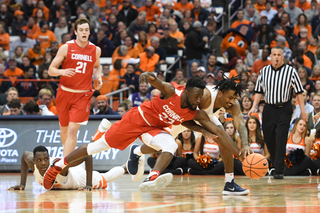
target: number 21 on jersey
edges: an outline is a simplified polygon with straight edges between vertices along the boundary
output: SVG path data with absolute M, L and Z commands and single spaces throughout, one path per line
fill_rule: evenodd
M 85 74 L 87 63 L 87 62 L 78 61 L 77 64 L 77 66 L 75 72 L 77 73 L 81 73 Z

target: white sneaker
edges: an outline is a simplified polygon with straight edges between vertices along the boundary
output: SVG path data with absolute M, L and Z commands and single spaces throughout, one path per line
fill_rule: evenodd
M 318 186 L 318 192 L 320 192 L 320 183 Z
M 138 171 L 136 175 L 132 175 L 132 180 L 135 182 L 141 179 L 144 173 L 145 156 L 146 155 L 142 155 L 139 159 Z
M 103 118 L 99 125 L 98 130 L 101 132 L 106 132 L 109 128 L 110 130 L 111 125 L 112 125 L 110 121 L 108 119 L 104 118 Z
M 150 178 L 147 178 L 144 182 L 140 184 L 139 188 L 140 192 L 144 193 L 148 192 L 153 191 L 164 188 L 170 184 L 173 178 L 173 176 L 171 173 L 167 173 L 159 176 L 154 180 L 150 181 Z

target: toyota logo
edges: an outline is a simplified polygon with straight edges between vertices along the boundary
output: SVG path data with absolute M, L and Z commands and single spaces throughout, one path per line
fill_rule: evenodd
M 12 145 L 16 142 L 17 138 L 17 134 L 12 129 L 4 128 L 0 128 L 0 148 L 3 148 L 8 147 Z

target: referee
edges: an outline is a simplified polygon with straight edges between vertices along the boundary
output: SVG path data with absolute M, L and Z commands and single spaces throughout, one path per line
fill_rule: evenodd
M 269 152 L 271 156 L 271 160 L 275 168 L 274 179 L 283 179 L 283 172 L 285 168 L 285 163 L 284 161 L 286 153 L 286 147 L 288 132 L 293 111 L 291 103 L 292 95 L 294 90 L 300 106 L 302 118 L 307 121 L 308 117 L 304 107 L 303 88 L 297 72 L 293 67 L 283 63 L 284 55 L 281 47 L 273 47 L 270 54 L 272 64 L 262 68 L 258 77 L 255 89 L 256 92 L 253 105 L 248 114 L 251 116 L 262 97 L 263 93 L 266 103 L 263 112 L 263 122 L 262 127 L 265 141 Z

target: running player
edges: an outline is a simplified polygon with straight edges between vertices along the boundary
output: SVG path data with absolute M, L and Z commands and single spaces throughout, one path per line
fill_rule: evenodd
M 223 130 L 223 126 L 215 115 L 216 111 L 223 107 L 233 116 L 234 123 L 236 128 L 240 134 L 242 145 L 241 153 L 245 156 L 253 152 L 248 145 L 248 133 L 245 124 L 243 120 L 239 102 L 237 101 L 236 97 L 242 93 L 242 85 L 235 82 L 235 78 L 224 78 L 223 80 L 219 81 L 215 87 L 207 86 L 204 90 L 204 94 L 200 101 L 199 108 L 204 111 L 210 117 L 211 121 Z M 232 155 L 232 151 L 225 146 L 220 137 L 214 140 L 218 142 L 220 149 L 220 154 L 224 163 L 225 169 L 225 179 L 226 183 L 222 193 L 225 195 L 246 195 L 250 193 L 250 191 L 242 188 L 235 183 L 234 182 L 234 163 Z M 132 146 L 130 152 L 130 162 L 127 162 L 128 170 L 129 174 L 135 175 L 137 171 L 139 155 L 148 154 L 153 151 L 143 144 L 142 147 L 136 146 Z M 187 129 L 184 125 L 177 126 L 173 126 L 165 130 L 170 132 L 175 139 L 179 133 Z M 147 137 L 142 137 L 144 143 L 148 144 Z M 182 88 L 178 84 L 175 88 Z M 192 129 L 192 126 L 187 128 Z M 137 165 L 131 165 L 135 163 Z
M 96 90 L 100 89 L 102 85 L 101 74 L 101 69 L 99 60 L 101 53 L 101 49 L 88 41 L 90 33 L 90 22 L 86 19 L 78 19 L 75 23 L 75 29 L 76 39 L 67 42 L 59 48 L 56 56 L 53 60 L 49 68 L 48 72 L 50 76 L 60 76 L 60 86 L 57 93 L 56 102 L 60 126 L 60 134 L 62 143 L 64 147 L 64 156 L 65 156 L 75 149 L 77 142 L 77 135 L 80 125 L 86 125 L 90 114 L 90 105 L 91 97 L 93 93 L 92 88 L 92 75 L 94 75 L 97 82 Z M 62 69 L 58 69 L 61 64 L 62 64 Z
M 53 187 L 55 189 L 81 189 L 85 190 L 98 189 L 102 189 L 106 188 L 108 183 L 122 176 L 125 172 L 125 166 L 118 166 L 113 168 L 106 173 L 100 173 L 96 171 L 92 171 L 92 159 L 91 155 L 86 157 L 65 167 L 57 177 Z M 43 185 L 43 177 L 53 159 L 49 157 L 48 151 L 46 147 L 42 146 L 38 146 L 34 148 L 33 152 L 25 151 L 22 156 L 21 165 L 21 174 L 20 185 L 12 186 L 7 190 L 24 190 L 26 185 L 27 178 L 29 167 L 33 172 L 34 177 L 35 175 L 35 181 L 42 185 Z M 144 159 L 142 159 L 139 170 L 139 175 L 136 176 L 134 180 L 136 181 L 142 177 L 144 170 Z M 86 165 L 86 170 L 81 167 L 76 166 L 83 162 L 84 160 Z
M 104 136 L 92 143 L 86 144 L 81 146 L 70 154 L 53 164 L 46 173 L 44 179 L 44 188 L 51 189 L 57 176 L 65 166 L 74 161 L 85 156 L 94 154 L 111 148 L 111 147 L 123 150 L 144 133 L 143 137 L 150 138 L 148 146 L 158 151 L 162 150 L 161 154 L 157 160 L 155 166 L 148 176 L 145 182 L 140 185 L 140 191 L 145 192 L 151 190 L 155 190 L 166 187 L 172 180 L 172 174 L 159 175 L 169 164 L 177 148 L 177 144 L 172 136 L 162 129 L 171 125 L 178 125 L 186 121 L 195 119 L 204 127 L 198 126 L 194 129 L 209 137 L 213 137 L 211 133 L 216 134 L 223 143 L 223 145 L 238 157 L 241 155 L 239 148 L 235 145 L 225 131 L 212 123 L 206 113 L 196 108 L 200 102 L 206 84 L 200 78 L 190 78 L 187 83 L 185 90 L 176 90 L 170 83 L 163 82 L 152 73 L 147 72 L 140 75 L 140 83 L 149 83 L 153 86 L 161 91 L 161 94 L 155 97 L 152 101 L 143 103 L 141 106 L 133 108 L 123 116 L 121 120 L 114 123 Z

